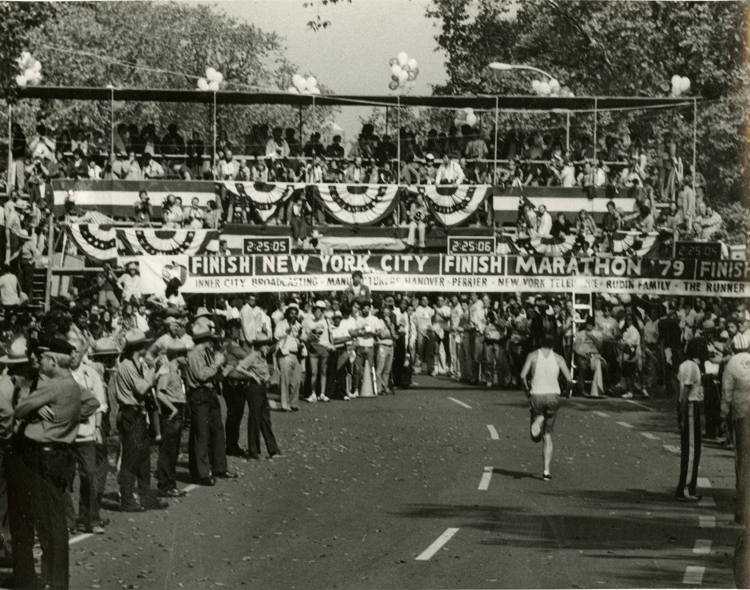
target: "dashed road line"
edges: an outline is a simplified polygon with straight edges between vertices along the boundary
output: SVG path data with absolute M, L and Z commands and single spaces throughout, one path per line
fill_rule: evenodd
M 499 440 L 499 436 L 497 431 L 495 427 L 492 425 L 487 425 L 487 427 L 490 433 L 490 438 L 493 440 Z
M 716 528 L 716 515 L 710 515 L 708 516 L 699 516 L 699 528 Z
M 631 424 L 626 422 L 619 421 L 616 423 L 628 429 L 632 429 L 635 427 Z
M 672 453 L 679 454 L 680 454 L 680 449 L 677 447 L 673 445 L 664 445 L 664 449 Z
M 710 481 L 707 477 L 698 477 L 697 480 L 697 486 L 701 488 L 706 489 L 712 488 Z
M 594 411 L 593 413 L 599 416 L 604 418 L 608 418 L 609 416 L 610 415 L 606 413 L 601 411 Z
M 472 409 L 471 406 L 459 400 L 452 397 L 448 397 L 449 400 L 454 402 L 463 407 L 468 409 Z
M 459 530 L 459 528 L 449 528 L 424 551 L 414 559 L 421 561 L 427 561 L 439 551 Z
M 683 584 L 696 585 L 702 584 L 703 576 L 705 572 L 705 567 L 697 566 L 687 566 L 685 572 L 683 579 Z
M 623 399 L 625 402 L 636 405 L 645 409 L 649 411 L 654 411 L 654 409 L 646 405 L 631 399 Z
M 711 550 L 712 540 L 704 539 L 697 539 L 694 546 L 693 551 L 694 554 L 710 554 Z
M 76 536 L 69 539 L 69 545 L 71 545 L 84 540 L 90 537 L 94 536 L 94 534 L 92 533 L 85 533 Z
M 493 469 L 491 466 L 486 466 L 485 468 L 477 490 L 484 491 L 488 490 L 492 475 Z
M 641 435 L 651 440 L 659 440 L 661 439 L 657 436 L 649 432 L 640 432 Z

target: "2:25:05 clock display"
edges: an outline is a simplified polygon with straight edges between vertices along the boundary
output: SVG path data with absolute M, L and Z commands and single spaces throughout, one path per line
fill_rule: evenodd
M 291 239 L 288 237 L 279 237 L 277 238 L 244 238 L 243 245 L 243 250 L 244 254 L 289 254 L 291 250 Z

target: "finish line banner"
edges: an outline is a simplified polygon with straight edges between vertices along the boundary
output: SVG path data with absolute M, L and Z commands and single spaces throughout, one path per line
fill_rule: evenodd
M 482 255 L 354 254 L 324 256 L 318 255 L 291 255 L 203 256 L 144 256 L 139 258 L 144 293 L 163 295 L 165 284 L 172 278 L 180 278 L 183 293 L 221 294 L 274 292 L 341 291 L 351 284 L 351 272 L 361 269 L 366 284 L 374 291 L 457 292 L 475 290 L 490 292 L 569 292 L 573 291 L 620 292 L 655 295 L 750 297 L 750 268 L 742 261 L 704 261 L 692 259 L 564 258 Z

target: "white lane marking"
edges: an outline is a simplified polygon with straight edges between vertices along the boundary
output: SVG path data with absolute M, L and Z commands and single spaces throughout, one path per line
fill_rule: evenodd
M 683 584 L 696 585 L 701 585 L 702 583 L 703 576 L 705 572 L 705 567 L 695 566 L 687 566 L 684 576 L 683 580 Z
M 182 491 L 187 493 L 199 487 L 197 484 L 189 484 L 182 489 Z
M 618 424 L 626 428 L 631 429 L 635 427 L 633 425 L 626 422 L 623 422 L 619 421 Z
M 671 445 L 664 445 L 664 449 L 668 451 L 673 453 L 680 454 L 680 449 L 675 446 Z
M 712 540 L 704 539 L 696 539 L 695 545 L 693 549 L 693 553 L 698 554 L 710 554 L 711 550 Z
M 716 504 L 714 498 L 711 496 L 704 496 L 698 503 L 699 506 L 704 507 L 711 507 L 715 508 Z
M 69 539 L 69 545 L 71 545 L 84 540 L 90 537 L 94 536 L 94 534 L 92 533 L 85 533 L 76 536 Z
M 659 440 L 659 437 L 651 433 L 647 432 L 641 432 L 640 434 L 645 437 L 651 440 Z
M 495 427 L 492 425 L 487 425 L 487 427 L 490 433 L 490 438 L 493 440 L 499 440 L 499 436 L 497 431 Z
M 629 399 L 622 400 L 628 403 L 633 404 L 648 410 L 649 411 L 655 411 L 650 407 L 642 403 Z
M 710 516 L 699 516 L 699 528 L 716 528 L 716 518 L 715 514 Z
M 697 486 L 705 489 L 712 488 L 710 481 L 707 477 L 698 477 L 697 480 Z
M 428 560 L 444 546 L 459 530 L 459 528 L 449 528 L 424 551 L 414 559 L 424 561 Z
M 606 413 L 601 411 L 594 411 L 593 413 L 599 416 L 604 418 L 608 418 L 610 416 Z
M 478 487 L 478 490 L 483 491 L 489 490 L 488 489 L 492 475 L 493 469 L 491 466 L 486 466 L 485 468 Z
M 461 401 L 451 397 L 448 397 L 448 399 L 458 404 L 459 405 L 468 409 L 473 409 L 469 405 Z

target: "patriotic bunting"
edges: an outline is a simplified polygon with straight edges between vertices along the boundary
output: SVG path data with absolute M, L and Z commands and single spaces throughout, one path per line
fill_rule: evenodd
M 426 185 L 417 187 L 423 195 L 434 217 L 440 224 L 450 227 L 458 225 L 466 221 L 484 204 L 485 200 L 492 189 L 491 185 Z
M 275 215 L 280 205 L 290 198 L 294 191 L 305 186 L 291 183 L 274 184 L 225 181 L 223 186 L 234 196 L 231 200 L 232 218 L 238 220 L 238 215 L 244 213 L 247 220 L 253 219 L 255 213 L 260 220 L 264 224 Z
M 391 214 L 398 201 L 397 197 L 399 192 L 399 185 L 370 185 L 321 184 L 312 186 L 313 194 L 328 213 L 338 222 L 349 225 L 372 225 L 380 222 Z
M 184 255 L 192 256 L 218 250 L 219 231 L 207 230 L 180 229 L 168 230 L 144 228 L 117 228 L 87 224 L 72 224 L 67 227 L 69 236 L 83 254 L 95 262 L 115 264 L 118 256 L 148 256 L 163 255 L 167 256 Z
M 658 257 L 660 248 L 666 240 L 671 238 L 670 234 L 657 232 L 643 233 L 636 231 L 615 231 L 612 236 L 612 250 L 614 255 L 625 255 L 650 258 Z
M 539 254 L 547 256 L 562 256 L 570 252 L 574 247 L 576 240 L 576 235 L 566 235 L 558 237 L 552 236 L 547 236 L 543 237 L 537 235 L 530 238 L 531 247 Z

